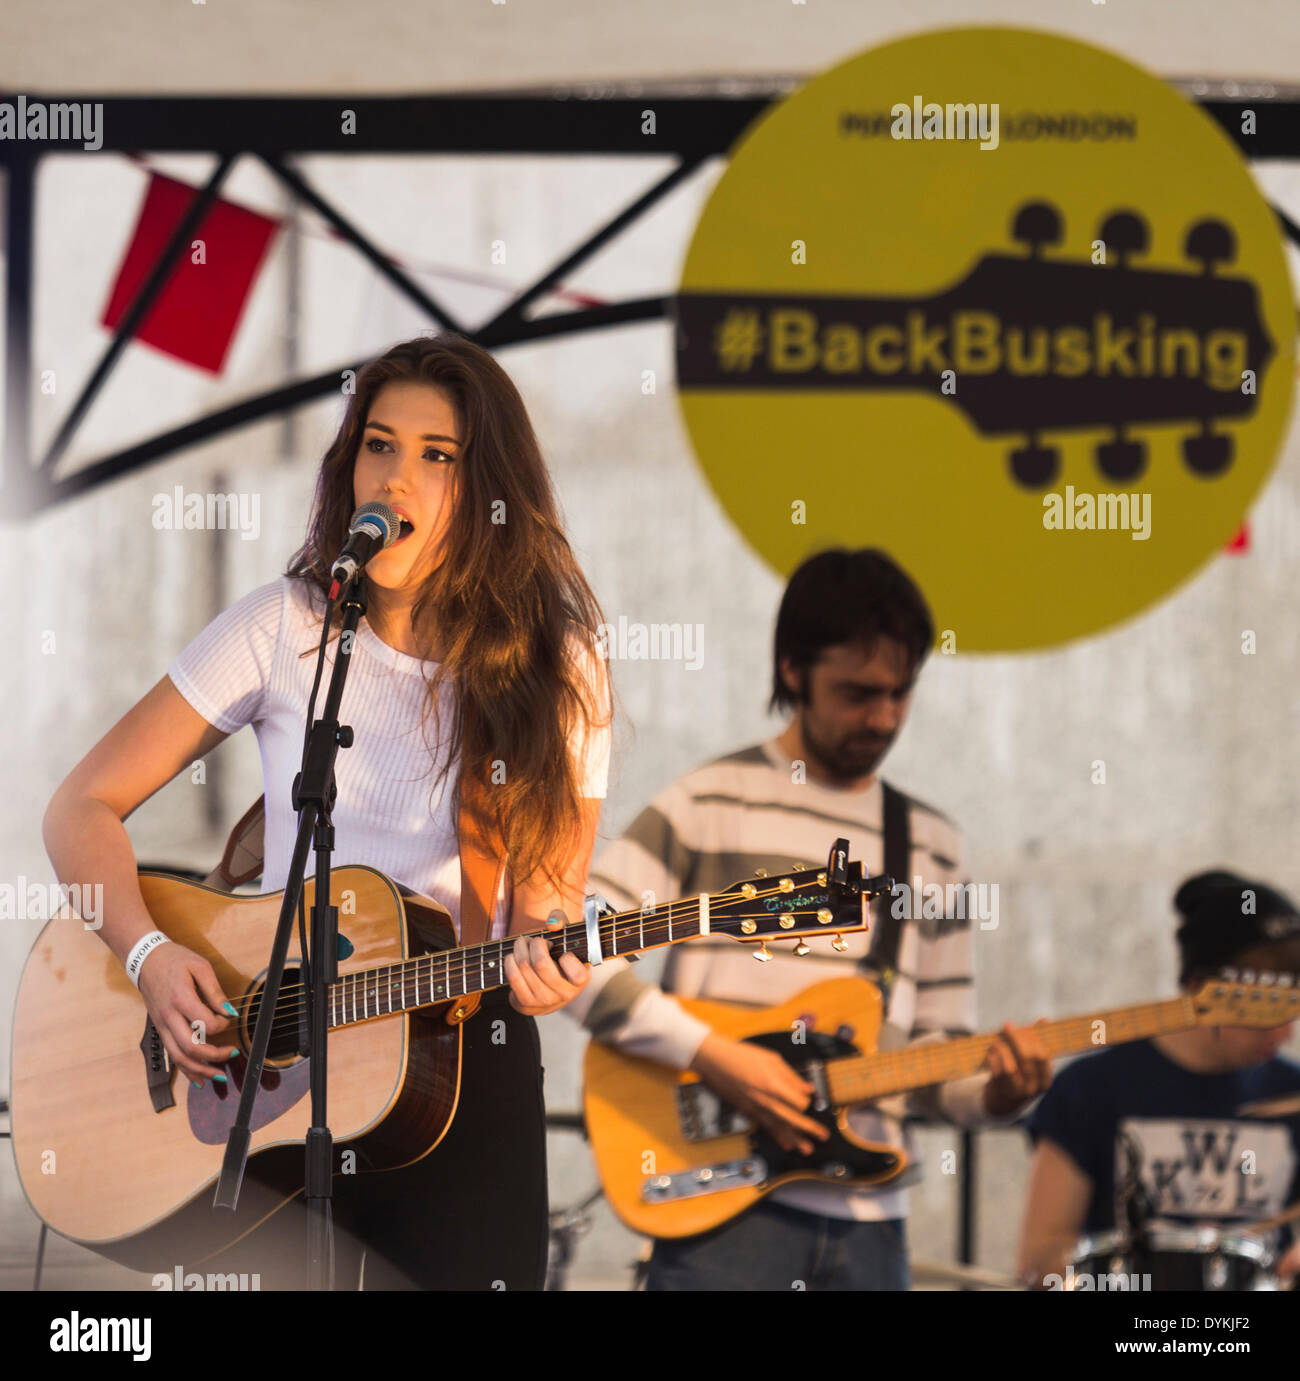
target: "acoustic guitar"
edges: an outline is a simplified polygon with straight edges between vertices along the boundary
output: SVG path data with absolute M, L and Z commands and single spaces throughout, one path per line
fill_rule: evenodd
M 908 1165 L 902 1147 L 862 1140 L 848 1123 L 850 1106 L 977 1073 L 997 1032 L 874 1052 L 883 1014 L 879 989 L 856 976 L 817 983 L 776 1007 L 752 1008 L 690 999 L 681 1005 L 724 1035 L 776 1051 L 817 1090 L 808 1114 L 831 1132 L 809 1155 L 781 1149 L 772 1137 L 716 1095 L 698 1076 L 624 1054 L 593 1039 L 586 1053 L 584 1107 L 591 1146 L 605 1194 L 618 1216 L 632 1230 L 653 1237 L 684 1238 L 722 1225 L 783 1184 L 806 1179 L 866 1186 L 893 1181 Z M 1245 975 L 1206 982 L 1195 994 L 1062 1019 L 1037 1027 L 1051 1058 L 1201 1026 L 1225 1025 L 1267 1028 L 1300 1018 L 1300 994 L 1289 976 Z
M 142 1271 L 201 1261 L 237 1240 L 302 1190 L 303 1138 L 310 1123 L 310 1060 L 302 1051 L 304 990 L 296 941 L 287 961 L 266 1066 L 254 1110 L 250 1158 L 237 1213 L 215 1213 L 209 1204 L 243 1083 L 243 1052 L 227 1064 L 227 1085 L 207 1081 L 201 1089 L 173 1070 L 139 995 L 116 958 L 80 919 L 68 915 L 45 925 L 25 966 L 18 994 L 13 1035 L 12 1136 L 20 1179 L 35 1213 L 59 1234 Z M 516 937 L 461 948 L 447 911 L 427 898 L 412 896 L 373 868 L 335 868 L 331 892 L 340 910 L 341 958 L 330 996 L 329 1119 L 336 1146 L 336 1170 L 379 1171 L 413 1163 L 435 1148 L 452 1122 L 459 1094 L 461 1027 L 471 996 L 507 985 L 503 965 Z M 593 964 L 711 933 L 754 945 L 865 928 L 865 899 L 890 889 L 889 878 L 867 879 L 838 839 L 826 867 L 736 884 L 725 891 L 619 913 L 588 897 L 583 921 L 541 934 L 554 958 L 568 952 Z M 239 1015 L 220 1041 L 247 1052 L 259 1011 L 265 964 L 283 893 L 241 897 L 159 873 L 142 872 L 140 886 L 155 927 L 208 960 Z M 307 880 L 304 899 L 310 907 L 315 879 Z

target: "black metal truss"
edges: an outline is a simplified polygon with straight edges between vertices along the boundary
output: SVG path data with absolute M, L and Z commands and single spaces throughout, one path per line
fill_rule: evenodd
M 514 93 L 380 98 L 134 98 L 40 94 L 42 105 L 95 103 L 103 107 L 100 153 L 204 152 L 218 158 L 211 175 L 146 277 L 102 356 L 36 468 L 30 461 L 31 318 L 35 171 L 41 156 L 85 151 L 76 140 L 0 141 L 0 162 L 7 170 L 6 391 L 6 506 L 10 513 L 43 509 L 189 446 L 334 392 L 344 369 L 361 367 L 362 360 L 255 395 L 58 477 L 54 473 L 86 412 L 151 306 L 238 157 L 256 155 L 299 201 L 311 207 L 435 323 L 464 333 L 492 351 L 546 338 L 668 316 L 671 295 L 628 300 L 529 320 L 525 310 L 710 159 L 726 155 L 747 127 L 797 82 L 792 78 L 733 83 L 736 95 L 687 95 L 661 89 L 611 95 L 599 87 L 533 94 Z M 484 326 L 468 330 L 365 237 L 286 160 L 297 154 L 395 154 L 669 155 L 679 160 L 672 170 L 518 295 Z M 1244 90 L 1237 98 L 1199 97 L 1199 103 L 1250 160 L 1300 158 L 1300 97 Z M 1257 133 L 1241 134 L 1241 110 L 1247 102 L 1256 110 Z M 1283 232 L 1300 247 L 1300 226 L 1279 210 Z M 654 111 L 654 132 L 645 133 L 645 111 Z

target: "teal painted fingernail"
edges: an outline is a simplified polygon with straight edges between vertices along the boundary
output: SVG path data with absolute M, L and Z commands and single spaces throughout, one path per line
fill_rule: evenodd
M 218 1073 L 211 1074 L 211 1076 L 214 1081 L 225 1083 L 229 1081 L 226 1075 Z
M 193 1087 L 197 1089 L 201 1089 L 202 1085 L 199 1081 L 191 1081 Z
M 222 1004 L 224 1012 L 233 1017 L 238 1017 L 238 1012 L 229 1001 L 227 1001 Z

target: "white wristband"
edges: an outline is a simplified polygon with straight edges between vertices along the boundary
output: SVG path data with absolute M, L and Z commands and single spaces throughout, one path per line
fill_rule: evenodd
M 140 971 L 145 957 L 160 945 L 167 942 L 169 938 L 160 931 L 154 930 L 142 937 L 131 950 L 125 962 L 126 971 L 132 982 L 138 989 Z

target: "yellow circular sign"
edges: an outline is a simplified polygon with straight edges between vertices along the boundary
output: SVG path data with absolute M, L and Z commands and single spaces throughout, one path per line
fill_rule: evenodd
M 915 577 L 959 650 L 1000 651 L 1046 647 L 1105 629 L 1168 594 L 1232 537 L 1277 456 L 1293 392 L 1295 309 L 1277 221 L 1227 135 L 1174 89 L 1110 53 L 1051 35 L 1005 28 L 932 32 L 870 51 L 833 68 L 764 114 L 739 142 L 700 219 L 676 297 L 678 389 L 687 425 L 700 461 L 725 508 L 757 551 L 783 574 L 826 545 L 883 546 Z

